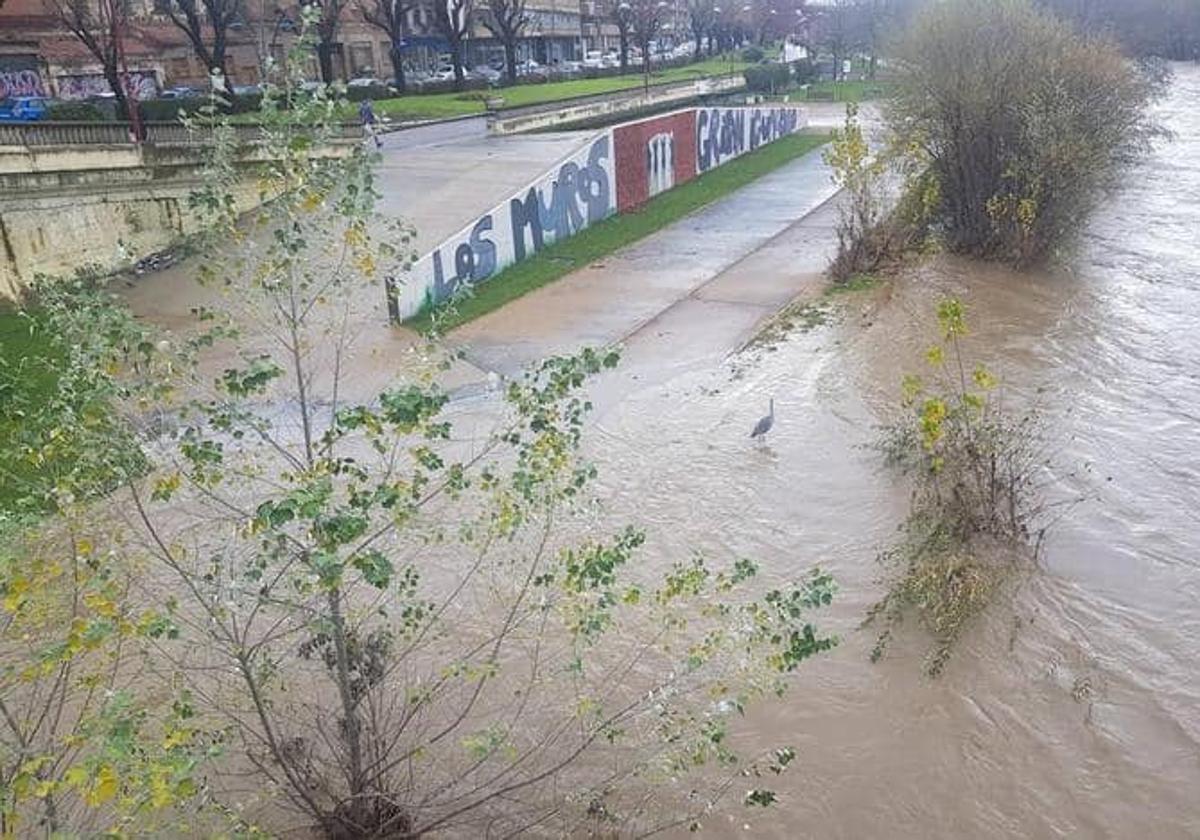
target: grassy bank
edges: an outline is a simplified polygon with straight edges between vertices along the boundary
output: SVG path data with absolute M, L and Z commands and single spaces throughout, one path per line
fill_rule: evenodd
M 820 100 L 842 102 L 860 102 L 880 99 L 887 95 L 890 83 L 882 81 L 824 81 L 810 84 L 807 90 L 807 99 L 816 101 Z
M 508 268 L 473 289 L 473 294 L 437 312 L 438 329 L 448 330 L 486 314 L 527 293 L 556 280 L 589 263 L 634 242 L 707 205 L 827 142 L 829 138 L 823 134 L 800 134 L 786 137 L 702 175 L 654 198 L 637 212 L 614 216 L 567 239 L 549 246 L 531 258 Z M 410 325 L 425 332 L 433 325 L 433 312 L 424 312 L 410 321 Z
M 57 344 L 39 333 L 38 322 L 0 302 L 0 440 L 6 445 L 0 446 L 0 515 L 15 512 L 33 487 L 39 487 L 41 470 L 22 456 L 15 446 L 25 421 L 25 406 L 45 404 L 54 396 L 58 379 L 53 370 L 62 356 Z
M 374 100 L 374 108 L 376 115 L 400 122 L 447 118 L 484 113 L 484 99 L 493 95 L 503 98 L 505 107 L 520 107 L 542 104 L 588 96 L 638 88 L 644 84 L 643 76 L 632 64 L 627 75 L 587 79 L 583 78 L 543 83 L 532 83 L 486 90 L 421 94 L 413 93 L 389 99 Z M 748 66 L 744 61 L 715 58 L 691 64 L 652 72 L 650 78 L 650 84 L 672 83 L 740 73 Z M 358 103 L 347 103 L 339 114 L 339 119 L 353 122 L 358 116 Z M 256 111 L 233 116 L 233 122 L 258 122 L 263 116 Z
M 642 75 L 631 68 L 629 75 L 587 79 L 577 79 L 539 84 L 526 84 L 486 91 L 433 94 L 414 94 L 375 102 L 376 114 L 400 120 L 439 118 L 483 112 L 483 98 L 489 95 L 497 95 L 503 98 L 505 107 L 520 107 L 641 87 L 644 82 Z M 687 81 L 713 76 L 728 75 L 732 71 L 739 74 L 747 65 L 743 62 L 711 59 L 686 66 L 669 68 L 651 74 L 651 84 Z

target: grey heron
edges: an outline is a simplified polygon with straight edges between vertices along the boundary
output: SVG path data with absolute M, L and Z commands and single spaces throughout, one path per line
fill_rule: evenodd
M 751 438 L 760 440 L 765 439 L 766 434 L 770 431 L 773 426 L 775 417 L 773 397 L 769 402 L 769 413 L 758 420 L 750 436 Z

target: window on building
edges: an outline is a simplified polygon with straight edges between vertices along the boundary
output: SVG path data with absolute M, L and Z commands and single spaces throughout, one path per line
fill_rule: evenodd
M 350 72 L 357 76 L 374 76 L 376 72 L 372 45 L 367 43 L 350 44 L 349 54 L 350 60 Z

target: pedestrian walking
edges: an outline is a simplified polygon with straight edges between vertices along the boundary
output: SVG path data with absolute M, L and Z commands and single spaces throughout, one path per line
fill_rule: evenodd
M 382 147 L 382 143 L 377 133 L 377 119 L 373 109 L 373 105 L 371 99 L 364 99 L 360 104 L 359 111 L 359 115 L 363 128 L 364 134 L 373 139 L 377 149 Z

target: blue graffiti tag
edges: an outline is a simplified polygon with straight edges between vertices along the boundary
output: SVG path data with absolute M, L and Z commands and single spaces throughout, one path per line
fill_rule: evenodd
M 543 188 L 532 187 L 523 199 L 515 198 L 510 201 L 514 261 L 520 261 L 527 256 L 526 228 L 535 253 L 542 249 L 548 236 L 552 235 L 552 241 L 567 238 L 585 227 L 606 217 L 610 210 L 611 200 L 608 176 L 603 164 L 609 157 L 609 136 L 605 135 L 598 139 L 589 150 L 587 164 L 582 168 L 573 162 L 567 162 L 561 168 L 550 189 L 550 200 L 546 202 Z
M 476 221 L 468 240 L 457 247 L 454 254 L 454 275 L 447 279 L 444 273 L 440 249 L 434 252 L 432 256 L 434 275 L 433 300 L 440 303 L 452 296 L 464 282 L 479 282 L 494 273 L 497 263 L 495 244 L 484 237 L 484 233 L 493 230 L 493 217 L 489 214 Z
M 698 170 L 703 172 L 723 162 L 723 159 L 739 155 L 744 151 L 745 125 L 745 112 L 740 110 L 724 109 L 702 109 L 697 112 L 697 134 Z

